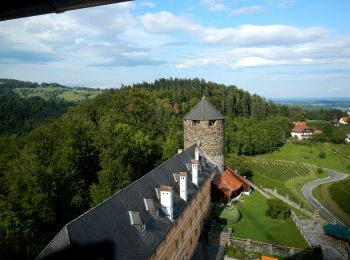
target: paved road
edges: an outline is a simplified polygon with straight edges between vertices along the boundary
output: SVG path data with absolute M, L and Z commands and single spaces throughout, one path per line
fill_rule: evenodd
M 340 224 L 344 225 L 343 223 L 334 216 L 325 208 L 322 205 L 312 194 L 312 190 L 316 187 L 321 184 L 337 181 L 343 179 L 345 179 L 348 175 L 325 168 L 322 168 L 327 171 L 329 175 L 329 177 L 322 179 L 315 180 L 305 184 L 302 188 L 302 193 L 305 198 L 318 210 L 319 210 L 321 217 L 322 215 L 325 219 L 331 223 L 335 221 Z

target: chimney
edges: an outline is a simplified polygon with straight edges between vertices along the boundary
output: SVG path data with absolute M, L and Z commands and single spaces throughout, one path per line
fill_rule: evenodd
M 196 185 L 198 186 L 198 168 L 199 162 L 196 160 L 192 160 L 192 182 Z
M 178 154 L 182 153 L 183 151 L 183 149 L 178 149 Z
M 187 173 L 185 172 L 180 172 L 180 198 L 184 200 L 185 201 L 187 201 Z
M 195 160 L 199 161 L 199 149 L 197 146 L 195 149 Z
M 160 199 L 162 211 L 166 214 L 171 221 L 173 220 L 173 187 L 169 186 L 165 186 L 161 185 L 160 188 Z

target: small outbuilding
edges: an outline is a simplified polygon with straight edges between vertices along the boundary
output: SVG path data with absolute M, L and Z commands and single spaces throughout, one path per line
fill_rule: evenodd
M 222 201 L 226 203 L 230 203 L 238 199 L 242 193 L 250 194 L 251 190 L 251 186 L 249 181 L 245 178 L 240 175 L 235 171 L 232 170 L 226 166 L 224 171 L 220 174 L 216 175 L 212 181 L 212 189 L 211 193 L 213 202 L 218 202 Z

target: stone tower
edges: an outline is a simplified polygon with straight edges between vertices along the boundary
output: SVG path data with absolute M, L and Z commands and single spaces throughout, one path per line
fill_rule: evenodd
M 212 105 L 203 97 L 201 101 L 184 117 L 184 147 L 185 149 L 196 143 L 200 146 L 203 151 L 216 163 L 221 171 L 223 170 L 224 166 L 224 116 Z

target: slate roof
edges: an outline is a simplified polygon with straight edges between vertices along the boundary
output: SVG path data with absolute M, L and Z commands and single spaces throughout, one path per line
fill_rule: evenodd
M 224 119 L 224 117 L 213 105 L 209 103 L 205 97 L 203 97 L 201 101 L 197 103 L 197 105 L 192 108 L 190 112 L 186 115 L 185 115 L 184 119 L 189 120 L 201 120 L 205 121 L 212 120 L 217 120 Z
M 156 168 L 125 188 L 64 226 L 63 228 L 49 244 L 45 248 L 36 259 L 59 259 L 59 252 L 63 250 L 69 250 L 73 247 L 87 247 L 105 243 L 110 244 L 110 259 L 148 259 L 164 238 L 188 204 L 197 192 L 199 188 L 192 183 L 192 176 L 188 166 L 193 158 L 196 144 L 190 147 L 166 161 Z M 162 185 L 166 185 L 174 187 L 174 221 L 169 220 L 162 212 L 157 216 L 146 210 L 145 199 L 152 199 L 156 208 L 160 208 L 160 201 L 157 197 L 155 190 Z M 220 173 L 215 164 L 208 160 L 203 152 L 199 148 L 201 159 L 205 163 L 200 172 L 198 182 L 200 188 L 212 172 Z M 187 202 L 181 199 L 179 193 L 179 184 L 174 177 L 173 173 L 178 173 L 181 172 L 187 172 L 188 176 L 188 191 Z M 146 232 L 141 232 L 131 225 L 129 215 L 129 211 L 135 211 L 140 213 L 140 217 L 146 225 Z

